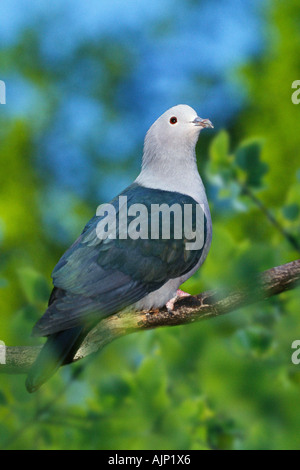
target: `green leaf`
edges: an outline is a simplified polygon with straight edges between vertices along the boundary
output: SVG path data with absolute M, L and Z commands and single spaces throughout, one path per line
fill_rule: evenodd
M 21 287 L 26 298 L 30 303 L 44 302 L 48 300 L 50 292 L 48 284 L 45 278 L 38 272 L 33 269 L 28 267 L 29 268 L 21 268 L 17 271 Z
M 213 140 L 210 147 L 210 156 L 212 161 L 219 164 L 228 164 L 229 144 L 229 137 L 228 133 L 224 130 L 220 131 Z
M 239 147 L 236 153 L 235 157 L 235 161 L 238 166 L 242 169 L 245 174 L 245 183 L 250 186 L 258 187 L 261 186 L 261 181 L 263 176 L 267 173 L 268 169 L 268 165 L 260 160 L 261 154 L 262 144 L 262 140 L 253 140 L 243 144 Z
M 214 138 L 211 144 L 210 149 L 210 157 L 207 169 L 211 179 L 219 186 L 223 186 L 234 178 L 235 169 L 232 163 L 232 156 L 229 155 L 229 136 L 227 132 L 223 130 Z
M 294 204 L 290 204 L 284 207 L 283 208 L 283 214 L 286 219 L 291 220 L 296 220 L 298 217 L 300 212 L 299 205 L 295 203 Z
M 0 406 L 2 405 L 6 406 L 4 405 L 7 405 L 7 399 L 4 393 L 0 390 Z
M 272 351 L 274 346 L 273 341 L 273 335 L 271 331 L 263 327 L 259 326 L 252 326 L 245 329 L 238 330 L 235 335 L 233 341 L 236 352 L 240 351 L 240 352 L 244 351 L 254 357 L 258 357 L 260 358 L 269 355 Z

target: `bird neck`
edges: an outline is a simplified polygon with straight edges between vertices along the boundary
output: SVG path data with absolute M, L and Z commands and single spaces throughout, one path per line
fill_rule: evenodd
M 178 152 L 179 148 L 175 153 L 169 151 L 163 155 L 154 154 L 155 156 L 147 154 L 147 148 L 144 152 L 143 163 L 141 172 L 135 182 L 145 187 L 162 190 L 179 192 L 188 195 L 196 200 L 197 202 L 202 203 L 204 198 L 206 199 L 205 191 L 197 166 L 195 150 L 194 148 L 189 149 L 185 148 L 182 152 Z

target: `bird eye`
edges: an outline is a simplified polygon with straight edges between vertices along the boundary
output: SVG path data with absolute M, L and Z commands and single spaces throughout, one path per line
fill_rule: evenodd
M 177 119 L 174 115 L 173 117 L 171 117 L 169 122 L 172 124 L 176 124 L 177 123 Z

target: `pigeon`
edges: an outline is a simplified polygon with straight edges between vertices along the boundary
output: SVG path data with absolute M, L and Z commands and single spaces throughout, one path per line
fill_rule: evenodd
M 144 310 L 157 309 L 166 305 L 171 310 L 175 300 L 182 295 L 188 295 L 179 289 L 180 285 L 193 275 L 206 259 L 212 241 L 212 222 L 205 189 L 198 171 L 195 148 L 201 129 L 214 127 L 210 120 L 200 118 L 194 109 L 187 105 L 178 105 L 169 109 L 157 119 L 148 131 L 145 138 L 141 172 L 132 184 L 108 204 L 117 220 L 105 219 L 107 212 L 99 210 L 87 224 L 81 234 L 71 247 L 65 252 L 52 272 L 53 288 L 46 311 L 33 328 L 32 335 L 46 337 L 46 342 L 29 371 L 26 381 L 26 387 L 29 393 L 37 391 L 61 366 L 71 362 L 87 334 L 103 319 L 126 309 Z M 163 223 L 159 215 L 160 207 L 170 208 L 170 231 L 163 237 Z M 189 214 L 191 230 L 188 234 L 183 229 L 183 217 L 178 225 L 174 207 Z M 134 207 L 140 208 L 136 219 L 132 216 Z M 124 203 L 128 212 L 124 216 Z M 98 229 L 102 224 L 107 230 Z M 135 231 L 129 228 L 134 223 Z M 198 235 L 201 243 L 195 241 Z M 127 231 L 124 237 L 124 227 Z M 152 234 L 152 225 L 155 229 Z

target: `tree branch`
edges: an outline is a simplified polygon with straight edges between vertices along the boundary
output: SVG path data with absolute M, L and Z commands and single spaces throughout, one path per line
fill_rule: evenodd
M 214 317 L 228 313 L 242 307 L 265 299 L 296 287 L 300 281 L 300 259 L 268 270 L 248 281 L 246 285 L 242 285 L 231 291 L 220 290 L 204 292 L 198 295 L 180 298 L 174 305 L 174 310 L 170 313 L 165 307 L 154 311 L 124 311 L 102 320 L 88 335 L 75 356 L 74 361 L 79 360 L 86 356 L 102 349 L 108 344 L 119 337 L 135 332 L 165 326 L 172 326 L 181 325 Z M 25 373 L 33 362 L 41 348 L 40 346 L 21 346 L 17 347 L 5 347 L 6 363 L 0 365 L 0 372 L 9 373 Z

